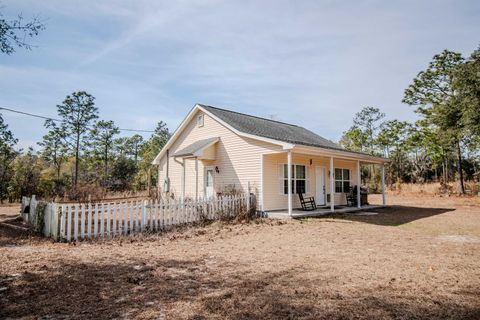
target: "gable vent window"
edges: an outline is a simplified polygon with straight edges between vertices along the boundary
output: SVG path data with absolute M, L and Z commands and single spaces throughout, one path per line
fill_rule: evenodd
M 204 115 L 199 115 L 197 118 L 197 126 L 199 127 L 203 127 L 204 125 Z

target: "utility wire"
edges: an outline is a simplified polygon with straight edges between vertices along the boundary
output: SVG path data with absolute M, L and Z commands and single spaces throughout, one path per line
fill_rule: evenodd
M 9 111 L 11 112 L 25 115 L 39 118 L 47 120 L 59 121 L 59 122 L 63 121 L 59 119 L 51 118 L 43 116 L 30 113 L 21 111 L 8 108 L 4 107 L 0 107 L 0 110 L 4 110 Z
M 0 110 L 4 110 L 15 113 L 24 115 L 43 119 L 48 120 L 50 120 L 58 122 L 63 122 L 63 120 L 44 116 L 36 114 L 34 114 L 22 111 L 9 108 L 5 107 L 0 107 Z M 120 132 L 121 131 L 140 132 L 153 133 L 156 131 L 149 130 L 135 129 L 119 128 Z

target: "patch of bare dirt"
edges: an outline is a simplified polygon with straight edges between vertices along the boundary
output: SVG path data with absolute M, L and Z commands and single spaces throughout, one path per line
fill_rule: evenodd
M 444 236 L 480 237 L 480 207 L 464 203 L 461 199 L 412 199 L 390 196 L 388 201 L 395 206 L 375 211 L 377 215 L 360 216 L 348 215 L 291 221 L 260 220 L 247 224 L 233 224 L 217 223 L 204 227 L 187 228 L 180 231 L 161 234 L 73 244 L 56 243 L 30 235 L 15 236 L 0 227 L 0 318 L 58 318 L 217 319 L 427 319 L 480 319 L 480 243 L 473 241 L 446 241 Z
M 19 216 L 20 212 L 20 204 L 16 203 L 12 203 L 14 204 L 0 204 L 0 221 L 5 220 L 11 219 Z

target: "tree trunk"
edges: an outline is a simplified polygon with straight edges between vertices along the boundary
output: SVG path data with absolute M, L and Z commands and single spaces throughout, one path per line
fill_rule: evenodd
M 104 185 L 105 189 L 107 187 L 108 171 L 108 148 L 109 147 L 105 146 L 105 152 L 104 157 L 105 157 L 104 180 Z
M 460 140 L 457 140 L 457 147 L 458 165 L 458 169 L 460 182 L 459 186 L 460 188 L 459 193 L 461 194 L 465 194 L 464 180 L 462 166 L 462 156 L 461 151 Z
M 74 186 L 76 190 L 78 180 L 78 176 L 79 160 L 79 155 L 80 139 L 80 135 L 81 134 L 77 133 L 76 147 L 75 154 L 75 167 Z
M 400 180 L 400 161 L 398 147 L 397 149 L 396 160 L 396 164 L 397 168 L 396 173 L 397 173 L 396 182 L 399 182 Z
M 445 183 L 448 183 L 449 179 L 449 165 L 448 158 L 446 155 L 445 160 Z
M 139 145 L 135 144 L 135 152 L 134 157 L 135 165 L 138 166 L 138 160 L 137 162 L 138 158 L 138 146 Z
M 147 187 L 149 196 L 151 196 L 151 167 L 149 167 L 147 173 Z

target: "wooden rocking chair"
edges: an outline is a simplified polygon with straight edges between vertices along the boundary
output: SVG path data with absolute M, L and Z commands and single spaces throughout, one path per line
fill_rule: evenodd
M 298 194 L 302 208 L 302 210 L 307 211 L 311 211 L 316 209 L 317 208 L 316 205 L 314 198 L 315 197 L 310 197 L 304 198 L 302 193 L 300 192 L 298 192 Z
M 346 195 L 347 202 L 347 206 L 352 207 L 356 207 L 357 205 L 357 195 L 356 186 L 354 187 L 350 186 L 349 191 Z

